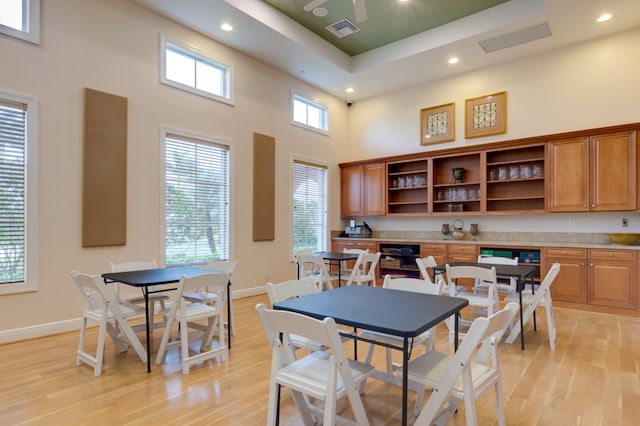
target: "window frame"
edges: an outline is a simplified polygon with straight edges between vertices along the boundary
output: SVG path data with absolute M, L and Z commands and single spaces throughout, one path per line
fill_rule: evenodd
M 204 54 L 197 49 L 186 45 L 178 41 L 161 34 L 160 37 L 160 82 L 165 85 L 190 93 L 230 105 L 235 105 L 234 95 L 235 69 L 233 65 L 224 63 L 210 56 Z M 166 52 L 169 47 L 190 58 L 210 65 L 223 70 L 223 79 L 222 83 L 224 88 L 223 95 L 219 95 L 169 79 L 166 74 L 167 68 L 167 57 Z
M 7 92 L 0 90 L 0 100 L 12 103 L 21 104 L 26 107 L 25 152 L 25 192 L 24 241 L 25 245 L 24 254 L 24 268 L 25 280 L 20 282 L 0 284 L 0 295 L 38 291 L 38 176 L 38 102 L 35 98 Z
M 299 92 L 293 91 L 291 92 L 290 115 L 290 120 L 291 124 L 328 136 L 329 134 L 329 107 L 318 99 L 311 97 Z M 305 123 L 298 121 L 294 119 L 294 106 L 296 101 L 304 103 L 307 107 L 312 106 L 318 109 L 322 112 L 322 121 L 324 128 L 316 127 L 309 124 L 308 115 Z
M 290 159 L 290 185 L 289 183 L 290 215 L 289 225 L 290 233 L 289 242 L 291 255 L 300 248 L 295 247 L 294 238 L 295 230 L 294 219 L 295 207 L 294 192 L 295 194 L 294 183 L 295 173 L 294 168 L 295 164 L 301 164 L 325 170 L 324 195 L 325 193 L 324 234 L 324 238 L 321 239 L 323 246 L 317 247 L 315 251 L 324 251 L 328 250 L 330 237 L 329 220 L 330 199 L 329 194 L 329 165 L 325 162 L 296 155 L 292 155 Z
M 5 25 L 0 24 L 0 33 L 10 37 L 22 40 L 36 45 L 40 45 L 40 0 L 22 0 L 22 4 L 23 22 L 23 29 L 19 30 Z
M 193 141 L 195 143 L 208 144 L 221 146 L 226 148 L 228 152 L 228 174 L 227 178 L 228 186 L 227 192 L 228 196 L 227 220 L 228 224 L 227 235 L 227 259 L 233 259 L 233 224 L 234 212 L 233 195 L 232 191 L 233 185 L 233 162 L 234 155 L 232 142 L 218 138 L 193 133 L 167 127 L 161 127 L 161 134 L 161 204 L 160 208 L 161 216 L 161 225 L 160 234 L 163 247 L 162 254 L 164 262 L 167 266 L 201 265 L 207 262 L 195 262 L 167 264 L 167 255 L 166 232 L 167 226 L 166 195 L 167 186 L 166 177 L 166 141 L 167 137 L 174 137 Z M 221 260 L 228 260 L 223 257 Z

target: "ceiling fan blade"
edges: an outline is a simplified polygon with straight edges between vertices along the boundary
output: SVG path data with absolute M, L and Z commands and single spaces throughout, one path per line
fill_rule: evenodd
M 359 23 L 366 21 L 368 18 L 365 4 L 365 0 L 353 0 L 354 9 L 355 17 L 356 22 Z
M 311 11 L 317 7 L 320 6 L 326 2 L 328 0 L 312 0 L 310 3 L 306 4 L 303 8 L 303 10 L 307 12 Z

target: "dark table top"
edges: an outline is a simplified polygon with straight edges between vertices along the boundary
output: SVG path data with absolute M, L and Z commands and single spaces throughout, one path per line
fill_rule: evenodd
M 375 331 L 402 337 L 415 337 L 462 309 L 469 303 L 466 299 L 445 296 L 441 296 L 364 286 L 347 286 L 273 304 L 275 309 L 286 310 L 310 316 L 319 319 L 332 316 L 338 324 Z
M 319 256 L 326 260 L 338 260 L 340 261 L 357 259 L 359 255 L 355 253 L 332 252 L 328 251 L 320 251 L 312 253 Z
M 118 282 L 133 286 L 140 287 L 178 282 L 183 275 L 190 277 L 204 274 L 218 272 L 214 270 L 188 266 L 182 267 L 170 267 L 145 270 L 121 272 L 115 272 L 105 273 L 101 275 L 103 279 L 111 281 Z

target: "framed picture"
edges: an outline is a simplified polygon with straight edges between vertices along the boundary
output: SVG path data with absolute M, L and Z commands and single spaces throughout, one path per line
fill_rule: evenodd
M 455 104 L 452 103 L 428 108 L 420 109 L 420 129 L 421 135 L 420 137 L 421 145 L 427 145 L 455 140 Z
M 492 94 L 466 100 L 465 117 L 465 138 L 471 138 L 499 134 L 506 133 L 507 125 L 507 91 Z

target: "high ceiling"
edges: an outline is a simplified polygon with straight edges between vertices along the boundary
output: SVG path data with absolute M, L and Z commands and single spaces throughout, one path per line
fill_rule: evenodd
M 365 14 L 361 17 L 356 14 L 356 4 L 351 0 L 264 0 L 269 4 L 309 30 L 351 56 L 363 53 L 457 20 L 506 2 L 508 0 L 448 0 L 410 1 L 400 2 L 396 0 L 357 0 Z M 343 37 L 344 31 L 336 34 L 326 28 L 345 19 L 358 29 Z
M 621 31 L 640 27 L 640 0 L 425 0 L 364 0 L 367 20 L 358 19 L 352 0 L 131 0 L 197 31 L 260 60 L 338 97 L 355 101 L 391 91 L 486 67 Z M 344 18 L 356 25 L 360 30 L 337 40 L 323 28 Z M 606 23 L 596 23 L 596 18 L 604 12 L 610 12 L 614 17 Z M 225 32 L 219 28 L 224 21 L 234 26 L 233 32 Z M 461 60 L 455 66 L 446 63 L 453 55 Z M 356 90 L 350 94 L 344 92 L 349 86 Z

